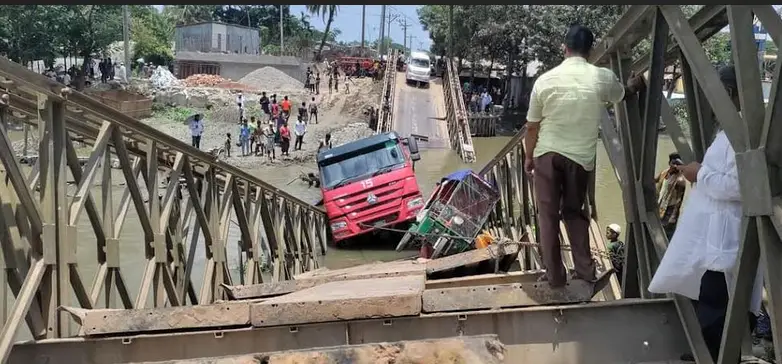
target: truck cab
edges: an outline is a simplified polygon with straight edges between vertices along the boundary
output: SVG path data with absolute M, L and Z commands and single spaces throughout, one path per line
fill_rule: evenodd
M 410 83 L 415 81 L 416 85 L 421 84 L 425 86 L 428 86 L 431 76 L 431 61 L 429 55 L 423 52 L 413 52 L 412 51 L 406 66 L 406 83 L 410 84 Z
M 317 158 L 323 198 L 323 205 L 327 213 L 332 241 L 340 246 L 347 241 L 376 231 L 383 227 L 396 227 L 406 229 L 414 221 L 419 210 L 423 207 L 424 203 L 414 172 L 414 162 L 420 159 L 416 140 L 412 138 L 400 138 L 394 131 L 375 135 L 320 152 Z

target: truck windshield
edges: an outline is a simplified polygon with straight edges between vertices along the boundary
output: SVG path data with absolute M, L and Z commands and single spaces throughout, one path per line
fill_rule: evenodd
M 415 67 L 422 68 L 426 68 L 428 69 L 430 67 L 429 62 L 428 60 L 420 59 L 412 59 L 411 61 L 411 65 Z
M 361 150 L 357 152 L 335 157 L 326 164 L 321 165 L 320 170 L 324 188 L 330 189 L 352 181 L 361 177 L 368 177 L 379 171 L 405 163 L 403 154 L 398 145 L 395 141 L 388 141 L 382 144 L 378 144 Z

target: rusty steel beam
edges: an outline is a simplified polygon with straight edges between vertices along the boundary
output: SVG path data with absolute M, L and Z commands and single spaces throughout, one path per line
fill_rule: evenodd
M 581 305 L 569 305 L 425 315 L 384 320 L 367 320 L 277 327 L 102 338 L 44 340 L 37 343 L 24 343 L 14 346 L 8 363 L 124 363 L 190 359 L 347 345 L 411 340 L 434 339 L 466 335 L 496 334 L 507 349 L 506 363 L 553 362 L 568 364 L 597 363 L 634 363 L 676 360 L 688 348 L 672 301 L 667 299 L 649 300 L 622 300 Z

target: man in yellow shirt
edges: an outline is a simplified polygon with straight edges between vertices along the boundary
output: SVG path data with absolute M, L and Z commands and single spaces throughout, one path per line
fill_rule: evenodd
M 617 103 L 644 87 L 643 78 L 632 77 L 626 88 L 611 70 L 594 66 L 586 61 L 594 43 L 594 35 L 589 29 L 575 24 L 568 31 L 565 40 L 565 60 L 558 66 L 540 76 L 533 86 L 527 116 L 527 132 L 525 140 L 527 151 L 525 170 L 529 173 L 534 173 L 535 191 L 538 201 L 541 253 L 546 270 L 546 277 L 551 287 L 563 287 L 567 279 L 567 273 L 562 262 L 559 235 L 559 219 L 564 220 L 571 245 L 576 278 L 594 282 L 596 278 L 595 266 L 591 255 L 589 241 L 589 219 L 583 208 L 586 198 L 589 171 L 594 170 L 599 125 L 607 103 Z

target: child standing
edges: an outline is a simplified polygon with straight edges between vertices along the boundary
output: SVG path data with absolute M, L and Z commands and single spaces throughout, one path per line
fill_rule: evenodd
M 226 139 L 224 145 L 224 149 L 227 155 L 227 157 L 231 157 L 231 133 L 227 133 L 226 135 Z

